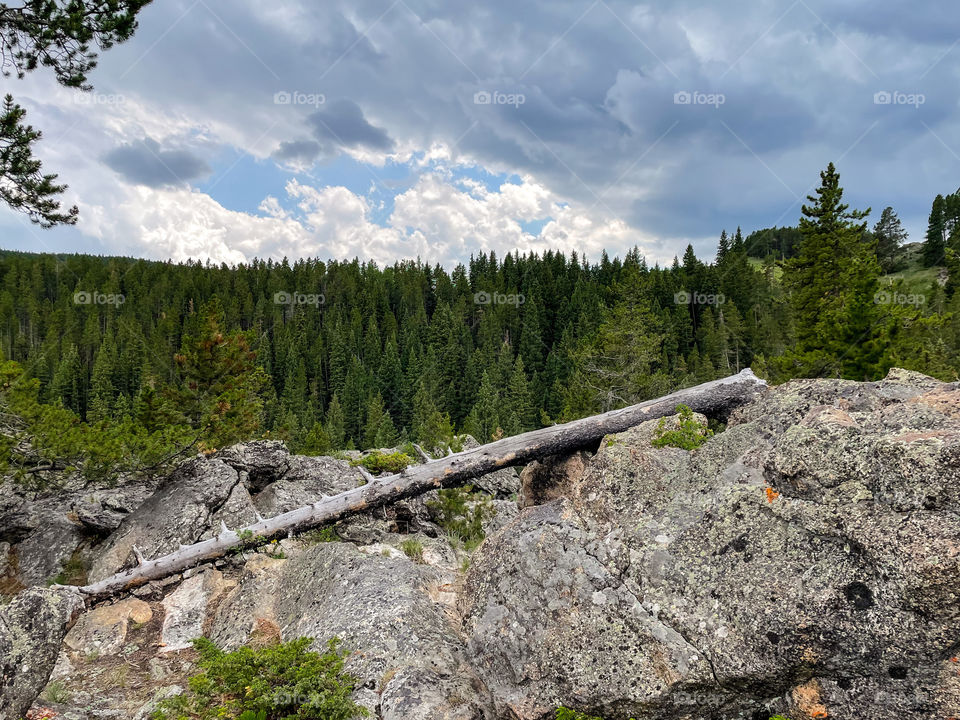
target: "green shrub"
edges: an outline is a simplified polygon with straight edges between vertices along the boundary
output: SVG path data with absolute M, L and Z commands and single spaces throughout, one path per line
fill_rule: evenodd
M 555 720 L 603 720 L 603 718 L 596 716 L 591 716 L 565 707 L 561 707 L 556 710 L 556 715 Z
M 324 542 L 338 542 L 340 539 L 336 531 L 335 526 L 328 525 L 323 527 L 305 532 L 299 535 L 298 539 L 306 544 L 311 545 Z
M 460 488 L 442 489 L 438 491 L 438 499 L 426 503 L 436 521 L 454 541 L 462 543 L 466 550 L 472 550 L 484 540 L 483 521 L 495 513 L 491 499 L 485 493 L 473 493 L 471 485 Z
M 602 718 L 595 716 L 591 716 L 563 707 L 561 707 L 556 710 L 556 720 L 603 720 Z
M 375 475 L 383 472 L 398 473 L 402 471 L 413 462 L 412 458 L 403 452 L 383 453 L 375 451 L 366 455 L 360 459 L 351 461 L 351 466 L 361 466 Z
M 423 563 L 423 554 L 424 548 L 421 541 L 412 538 L 403 541 L 400 545 L 402 551 L 412 560 L 417 563 Z
M 260 648 L 243 647 L 233 652 L 224 652 L 206 638 L 198 638 L 193 644 L 200 656 L 198 663 L 202 672 L 189 678 L 188 693 L 163 700 L 152 716 L 153 720 L 218 720 L 228 718 L 238 720 L 350 720 L 369 715 L 367 710 L 353 702 L 351 696 L 357 679 L 343 671 L 344 654 L 338 650 L 339 639 L 333 638 L 328 642 L 327 651 L 321 654 L 308 649 L 313 639 L 305 638 Z
M 655 432 L 652 443 L 654 447 L 661 448 L 668 446 L 689 450 L 694 450 L 704 444 L 708 438 L 713 435 L 713 431 L 693 417 L 693 412 L 688 406 L 681 404 L 676 407 L 676 413 L 680 416 L 677 429 L 666 430 L 666 418 L 661 419 Z

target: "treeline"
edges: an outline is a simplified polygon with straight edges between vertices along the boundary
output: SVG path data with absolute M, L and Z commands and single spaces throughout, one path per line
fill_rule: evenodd
M 17 387 L 15 410 L 45 429 L 49 455 L 66 451 L 57 424 L 86 429 L 82 442 L 109 445 L 117 458 L 135 444 L 143 467 L 195 440 L 209 448 L 261 433 L 281 437 L 302 452 L 389 446 L 408 438 L 438 448 L 462 431 L 483 441 L 631 403 L 751 367 L 777 381 L 800 375 L 874 378 L 894 364 L 952 379 L 960 366 L 956 298 L 933 282 L 919 300 L 913 288 L 880 285 L 881 266 L 873 234 L 839 202 L 841 191 L 833 172 L 826 206 L 821 190 L 799 229 L 799 249 L 787 263 L 751 261 L 742 232 L 720 236 L 716 262 L 703 262 L 690 247 L 669 267 L 649 266 L 638 251 L 589 263 L 576 254 L 479 255 L 450 271 L 416 261 L 384 267 L 357 261 L 259 261 L 237 266 L 165 263 L 81 255 L 59 256 L 7 252 L 0 255 L 0 341 L 8 387 Z

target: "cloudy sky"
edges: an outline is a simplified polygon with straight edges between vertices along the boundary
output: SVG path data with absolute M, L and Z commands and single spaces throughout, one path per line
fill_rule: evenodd
M 89 95 L 59 87 L 45 71 L 2 81 L 45 135 L 38 154 L 70 187 L 66 201 L 80 206 L 79 225 L 43 232 L 5 208 L 0 211 L 0 247 L 236 262 L 258 257 L 370 258 L 382 263 L 417 257 L 449 266 L 481 250 L 578 250 L 593 259 L 638 245 L 651 261 L 667 262 L 690 241 L 705 256 L 713 253 L 720 230 L 793 224 L 821 169 L 834 160 L 853 206 L 895 207 L 914 239 L 921 239 L 933 195 L 960 187 L 960 15 L 950 4 L 855 0 L 667 0 L 646 4 L 601 0 L 458 3 L 435 0 L 273 0 L 160 0 L 144 10 L 134 39 L 103 54 Z

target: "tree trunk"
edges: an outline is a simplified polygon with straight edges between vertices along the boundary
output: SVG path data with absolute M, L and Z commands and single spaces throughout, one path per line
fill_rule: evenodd
M 401 473 L 370 480 L 367 484 L 255 523 L 235 531 L 224 528 L 217 536 L 152 560 L 143 559 L 138 566 L 78 589 L 84 594 L 93 597 L 109 596 L 182 571 L 203 561 L 221 557 L 232 548 L 304 531 L 435 489 L 460 486 L 477 477 L 508 467 L 521 465 L 556 454 L 567 454 L 596 444 L 606 435 L 624 431 L 645 421 L 673 414 L 678 404 L 685 404 L 695 411 L 710 416 L 725 416 L 734 408 L 750 401 L 765 388 L 765 382 L 756 377 L 749 368 L 736 375 L 679 391 L 663 397 L 594 416 L 517 435 L 408 468 Z

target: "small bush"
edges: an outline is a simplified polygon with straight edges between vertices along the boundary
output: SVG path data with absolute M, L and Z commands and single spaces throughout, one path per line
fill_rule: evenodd
M 325 654 L 310 651 L 311 637 L 259 648 L 244 647 L 232 652 L 223 652 L 206 638 L 198 638 L 193 644 L 200 656 L 198 663 L 202 672 L 189 678 L 189 692 L 164 700 L 151 717 L 155 720 L 218 720 L 226 718 L 238 720 L 350 720 L 370 714 L 365 708 L 354 703 L 351 696 L 357 679 L 343 671 L 344 653 L 339 652 L 337 638 L 330 639 Z
M 338 542 L 340 539 L 334 526 L 329 525 L 300 534 L 298 539 L 306 544 L 311 545 L 326 542 Z
M 59 680 L 54 680 L 49 683 L 43 692 L 42 697 L 45 701 L 55 704 L 62 704 L 69 703 L 72 697 L 72 694 L 63 682 Z
M 423 563 L 423 554 L 424 548 L 421 541 L 412 538 L 403 541 L 400 545 L 402 551 L 412 560 L 417 563 Z
M 596 716 L 591 716 L 565 707 L 561 707 L 556 710 L 556 715 L 555 720 L 603 720 L 603 718 Z
M 438 524 L 456 541 L 462 543 L 466 550 L 472 550 L 484 540 L 483 521 L 495 513 L 490 497 L 483 493 L 473 493 L 471 485 L 460 488 L 442 489 L 438 491 L 438 500 L 428 501 L 427 505 Z
M 668 446 L 689 450 L 694 450 L 704 444 L 708 438 L 713 435 L 713 431 L 693 417 L 693 412 L 688 406 L 680 404 L 676 408 L 676 413 L 680 416 L 677 429 L 666 430 L 666 418 L 661 419 L 655 432 L 652 443 L 654 447 L 661 448 Z
M 412 458 L 408 455 L 402 452 L 385 453 L 377 452 L 372 452 L 359 459 L 351 461 L 351 466 L 362 466 L 373 474 L 376 475 L 383 472 L 396 473 L 401 472 L 413 462 Z

